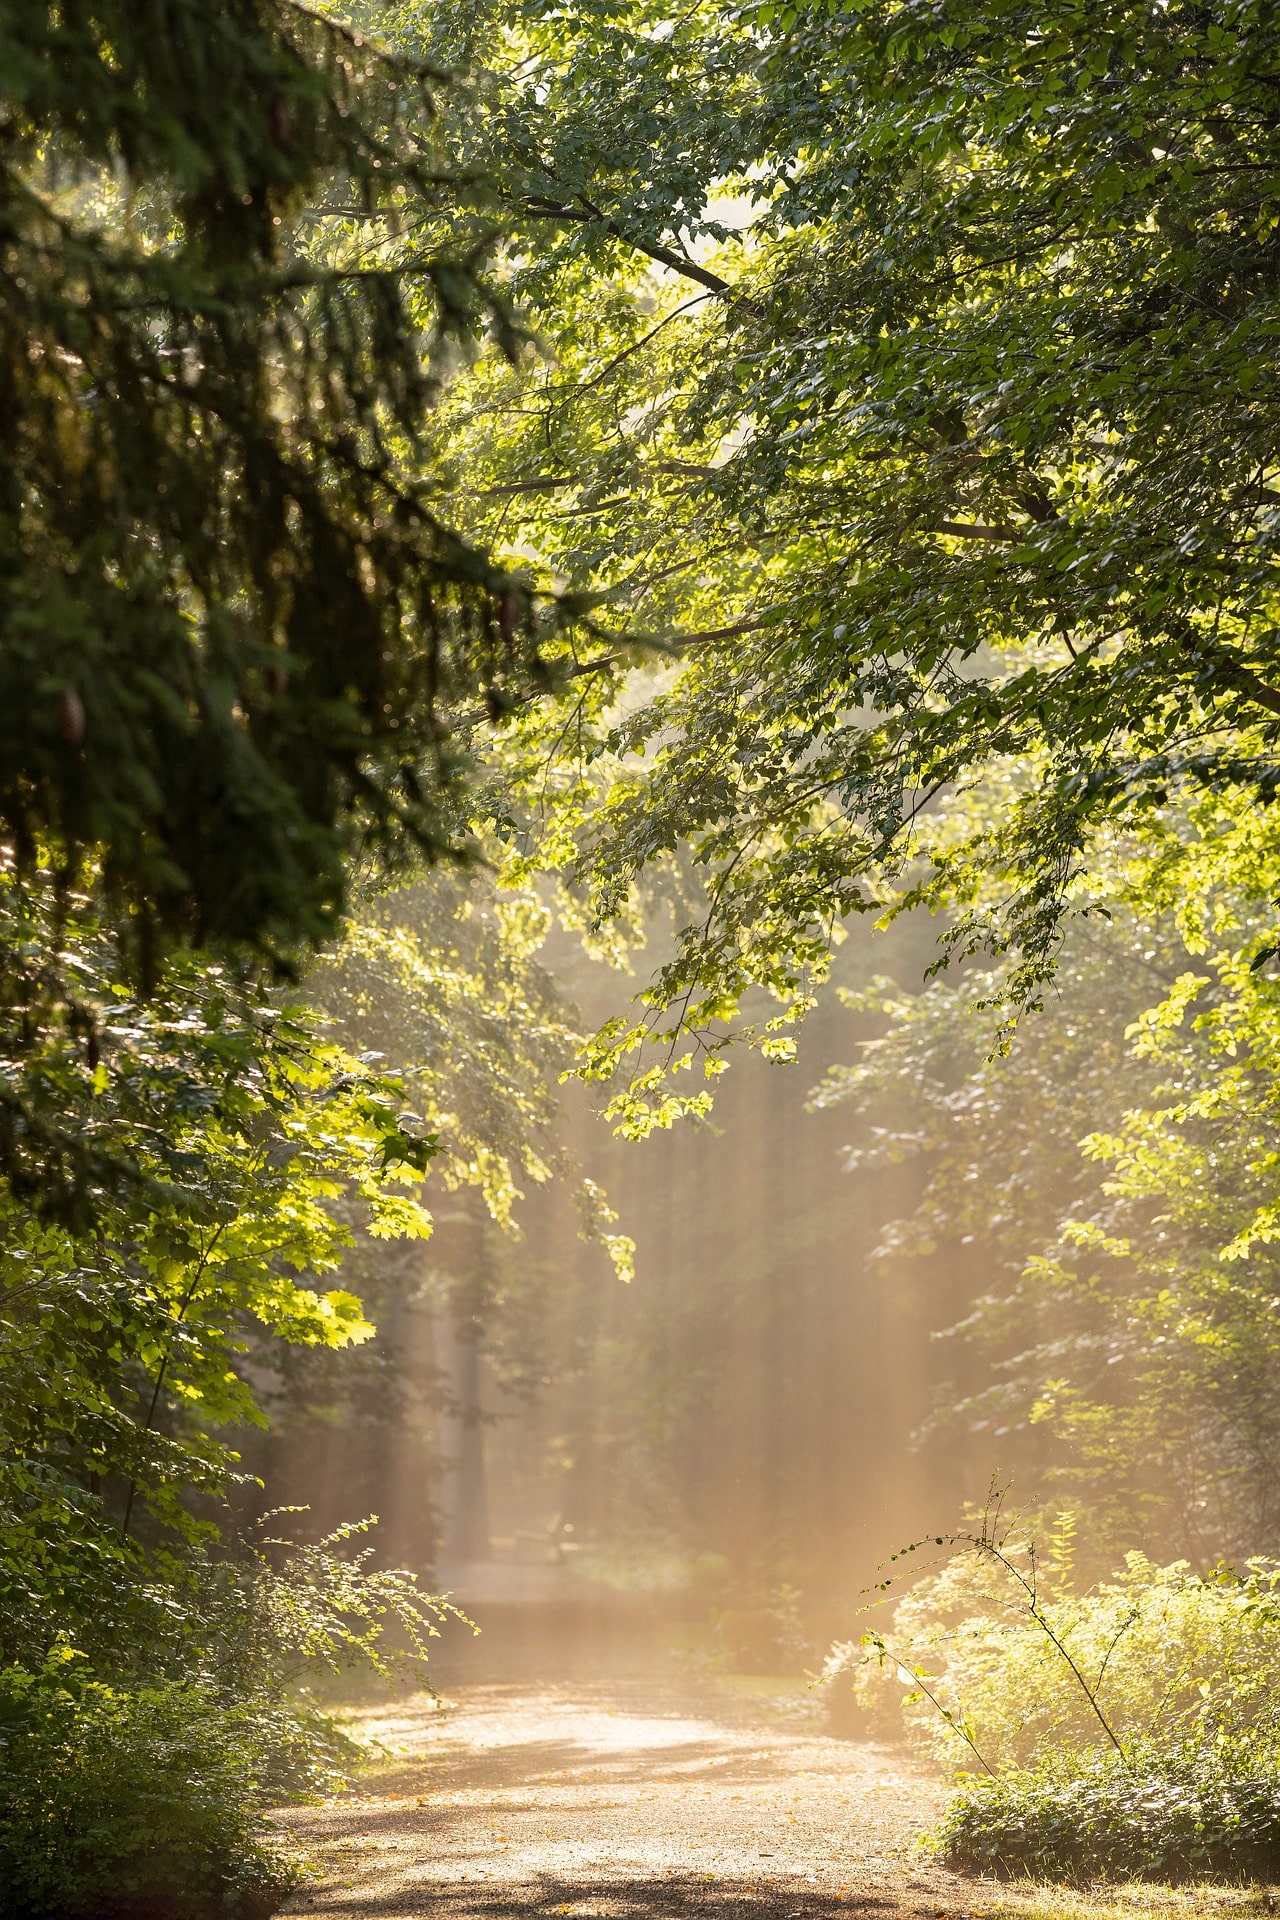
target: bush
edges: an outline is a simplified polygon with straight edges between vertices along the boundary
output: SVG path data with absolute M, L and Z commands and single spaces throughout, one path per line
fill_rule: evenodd
M 998 1497 L 984 1515 L 982 1530 L 935 1541 L 954 1555 L 898 1600 L 891 1628 L 832 1648 L 825 1677 L 853 1670 L 860 1704 L 873 1724 L 897 1717 L 913 1743 L 956 1771 L 981 1765 L 986 1778 L 967 1771 L 935 1842 L 950 1861 L 982 1870 L 1061 1878 L 1280 1878 L 1280 1567 L 1264 1561 L 1198 1576 L 1184 1562 L 1161 1568 L 1134 1552 L 1116 1577 L 1081 1593 L 1072 1582 L 1070 1527 L 1064 1523 L 1048 1555 L 1000 1523 Z
M 194 1687 L 167 1685 L 127 1690 L 74 1679 L 68 1661 L 35 1675 L 13 1667 L 0 1673 L 0 1881 L 11 1920 L 251 1920 L 274 1913 L 298 1878 L 296 1870 L 261 1831 L 257 1812 L 263 1768 L 278 1765 L 281 1729 Z
M 913 1746 L 947 1768 L 971 1768 L 976 1754 L 990 1768 L 1033 1768 L 1048 1751 L 1108 1746 L 1099 1714 L 1124 1747 L 1208 1751 L 1220 1737 L 1234 1744 L 1247 1737 L 1257 1752 L 1280 1754 L 1280 1581 L 1274 1568 L 1257 1561 L 1240 1574 L 1197 1575 L 1183 1562 L 1161 1568 L 1135 1552 L 1113 1578 L 1081 1593 L 1061 1565 L 1009 1551 L 1010 1562 L 1032 1579 L 1037 1613 L 1008 1567 L 971 1548 L 914 1585 L 897 1604 L 889 1632 L 834 1648 L 826 1666 L 829 1676 L 850 1670 L 870 1728 L 889 1737 L 904 1731 Z
M 6 1920 L 255 1920 L 275 1911 L 297 1879 L 296 1871 L 263 1824 L 263 1809 L 284 1799 L 333 1789 L 362 1752 L 298 1687 L 307 1669 L 363 1663 L 384 1674 L 405 1657 L 418 1673 L 448 1604 L 419 1593 L 413 1575 L 369 1567 L 370 1550 L 352 1552 L 351 1541 L 368 1531 L 368 1522 L 349 1525 L 313 1544 L 278 1539 L 242 1546 L 239 1558 L 164 1557 L 162 1579 L 111 1596 L 110 1616 L 122 1624 L 110 1659 L 100 1637 L 91 1659 L 64 1641 L 0 1668 L 0 1878 Z M 384 1652 L 381 1638 L 389 1625 L 401 1653 Z
M 1280 1776 L 1244 1759 L 1194 1749 L 1172 1754 L 1149 1750 L 1124 1758 L 1112 1750 L 1057 1754 L 1037 1765 L 963 1782 L 935 1839 L 947 1863 L 991 1874 L 1025 1874 L 1049 1879 L 1272 1880 L 1280 1877 Z

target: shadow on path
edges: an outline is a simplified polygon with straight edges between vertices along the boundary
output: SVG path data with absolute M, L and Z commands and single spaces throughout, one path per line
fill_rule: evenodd
M 922 1863 L 913 1836 L 936 1818 L 941 1798 L 937 1783 L 897 1752 L 768 1724 L 718 1720 L 707 1698 L 570 1686 L 465 1688 L 444 1712 L 426 1697 L 369 1707 L 352 1716 L 363 1735 L 381 1743 L 388 1761 L 355 1790 L 320 1807 L 284 1810 L 277 1819 L 319 1864 L 319 1876 L 285 1910 L 299 1920 L 389 1920 L 430 1913 L 449 1920 L 506 1920 L 517 1915 L 588 1920 L 767 1920 L 838 1920 L 839 1914 L 967 1915 L 976 1885 Z
M 569 1920 L 632 1920 L 724 1920 L 728 1916 L 748 1920 L 757 1915 L 772 1920 L 831 1920 L 833 1905 L 830 1895 L 787 1888 L 766 1889 L 728 1881 L 711 1887 L 692 1877 L 606 1881 L 587 1887 L 578 1879 L 562 1880 L 541 1874 L 534 1882 L 488 1894 L 472 1894 L 466 1909 L 479 1920 L 516 1920 L 516 1916 L 569 1916 Z M 342 1907 L 340 1912 L 368 1920 L 392 1920 L 396 1916 L 453 1909 L 454 1902 L 442 1893 L 425 1890 L 407 1900 L 404 1893 L 372 1891 Z M 834 1911 L 858 1915 L 895 1914 L 903 1912 L 902 1901 L 891 1893 L 847 1896 Z M 938 1911 L 932 1903 L 926 1903 L 923 1912 Z

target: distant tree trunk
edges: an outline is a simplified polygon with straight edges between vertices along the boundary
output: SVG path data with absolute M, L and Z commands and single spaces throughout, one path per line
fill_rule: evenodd
M 444 1317 L 444 1355 L 449 1402 L 442 1421 L 444 1557 L 449 1563 L 487 1559 L 491 1545 L 481 1388 L 480 1346 L 488 1275 L 488 1255 L 484 1223 L 470 1220 L 458 1222 L 457 1240 L 466 1246 L 467 1266 L 452 1285 Z

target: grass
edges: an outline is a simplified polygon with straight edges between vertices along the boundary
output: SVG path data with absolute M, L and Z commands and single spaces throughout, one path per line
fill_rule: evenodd
M 1028 1882 L 1000 1888 L 998 1894 L 977 1898 L 965 1910 L 972 1920 L 1254 1920 L 1254 1916 L 1280 1912 L 1280 1892 L 1256 1887 L 1237 1889 L 1213 1885 L 1169 1887 L 1146 1883 L 1125 1884 L 1096 1889 L 1075 1889 Z

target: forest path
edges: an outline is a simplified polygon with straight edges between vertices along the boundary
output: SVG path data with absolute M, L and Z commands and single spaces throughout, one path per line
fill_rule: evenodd
M 443 1710 L 424 1695 L 349 1716 L 395 1755 L 386 1770 L 324 1806 L 287 1810 L 278 1819 L 318 1863 L 322 1874 L 284 1910 L 299 1920 L 392 1920 L 431 1913 L 443 1920 L 571 1916 L 571 1920 L 836 1920 L 841 1913 L 961 1917 L 982 1912 L 981 1885 L 919 1862 L 912 1836 L 937 1816 L 942 1796 L 935 1782 L 891 1750 L 719 1712 L 713 1701 L 665 1696 L 653 1686 L 479 1685 L 453 1689 Z

